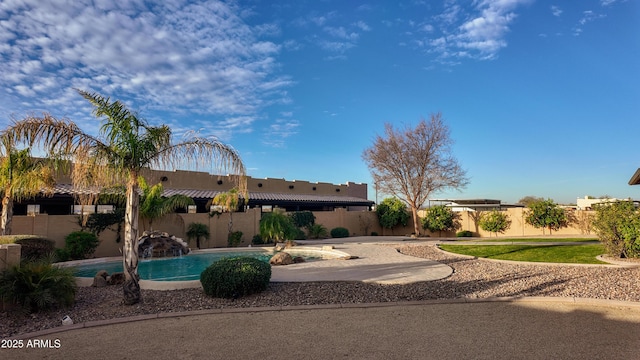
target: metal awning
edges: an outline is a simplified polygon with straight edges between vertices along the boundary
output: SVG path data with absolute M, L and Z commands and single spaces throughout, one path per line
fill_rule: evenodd
M 628 183 L 630 185 L 639 185 L 640 183 L 640 169 L 639 167 L 631 178 Z
M 292 194 L 261 192 L 249 192 L 248 205 L 293 205 L 306 204 L 330 206 L 371 206 L 375 203 L 367 199 L 349 196 L 324 195 L 308 194 Z M 214 190 L 184 189 L 164 189 L 163 196 L 168 197 L 179 194 L 190 197 L 194 199 L 212 199 L 222 191 Z M 70 184 L 57 184 L 54 190 L 54 194 L 59 195 L 73 195 L 79 192 Z M 83 190 L 82 193 L 98 193 L 100 189 L 93 189 L 91 190 Z

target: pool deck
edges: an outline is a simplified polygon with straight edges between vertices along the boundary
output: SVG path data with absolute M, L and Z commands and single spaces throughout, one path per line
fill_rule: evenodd
M 307 262 L 283 266 L 272 266 L 272 273 L 271 282 L 305 282 L 328 281 L 358 281 L 383 284 L 405 284 L 415 282 L 436 280 L 448 277 L 453 273 L 453 268 L 435 261 L 403 255 L 397 252 L 394 247 L 377 244 L 381 238 L 362 237 L 350 242 L 337 243 L 305 241 L 301 242 L 301 246 L 293 249 L 302 249 L 313 248 L 319 251 L 327 247 L 331 247 L 341 255 L 350 255 L 353 259 L 333 259 Z M 140 288 L 152 290 L 172 290 L 201 287 L 200 280 L 186 281 L 160 281 L 140 280 Z M 78 278 L 78 286 L 91 286 L 93 278 Z M 406 240 L 405 236 L 392 239 L 386 238 L 385 242 Z

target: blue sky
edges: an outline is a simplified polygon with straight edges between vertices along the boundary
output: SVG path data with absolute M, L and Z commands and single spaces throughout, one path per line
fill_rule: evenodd
M 91 108 L 72 88 L 94 91 L 124 101 L 152 124 L 166 123 L 179 135 L 190 129 L 217 136 L 240 151 L 251 176 L 339 183 L 373 181 L 361 155 L 388 122 L 398 126 L 412 125 L 433 113 L 441 112 L 455 142 L 453 151 L 471 180 L 463 190 L 433 194 L 431 198 L 490 198 L 512 203 L 529 194 L 569 204 L 586 195 L 640 198 L 640 188 L 626 185 L 640 162 L 637 140 L 640 132 L 640 5 L 636 0 L 604 0 L 558 1 L 522 0 L 324 1 L 126 1 L 2 0 L 0 8 L 0 127 L 31 113 L 46 112 L 75 121 L 87 132 L 96 132 L 98 121 L 90 116 Z M 370 199 L 376 194 L 370 185 Z

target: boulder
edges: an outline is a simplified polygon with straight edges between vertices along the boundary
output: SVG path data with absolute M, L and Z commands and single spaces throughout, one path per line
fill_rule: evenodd
M 96 275 L 94 278 L 92 286 L 95 287 L 104 287 L 108 285 L 106 278 L 101 276 Z
M 118 272 L 112 274 L 106 278 L 107 284 L 112 285 L 119 285 L 124 284 L 125 278 L 125 276 L 123 272 Z
M 306 261 L 303 257 L 299 256 L 297 256 L 293 258 L 293 262 L 296 263 L 302 263 Z
M 271 258 L 269 263 L 272 265 L 287 265 L 292 264 L 294 263 L 293 259 L 290 254 L 289 254 L 285 252 L 281 252 L 277 253 Z

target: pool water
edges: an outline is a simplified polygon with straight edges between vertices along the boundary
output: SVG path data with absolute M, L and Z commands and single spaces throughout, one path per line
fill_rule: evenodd
M 145 280 L 164 281 L 180 281 L 199 280 L 201 272 L 214 262 L 224 258 L 243 256 L 247 256 L 255 258 L 268 263 L 273 253 L 266 251 L 254 251 L 214 252 L 194 254 L 178 257 L 139 260 L 138 273 L 141 279 Z M 122 260 L 110 262 L 105 262 L 73 266 L 76 270 L 75 277 L 88 277 L 93 278 L 98 271 L 103 270 L 110 274 L 117 272 L 123 272 Z M 311 252 L 291 253 L 292 256 L 301 256 L 307 261 L 320 260 L 322 256 Z

